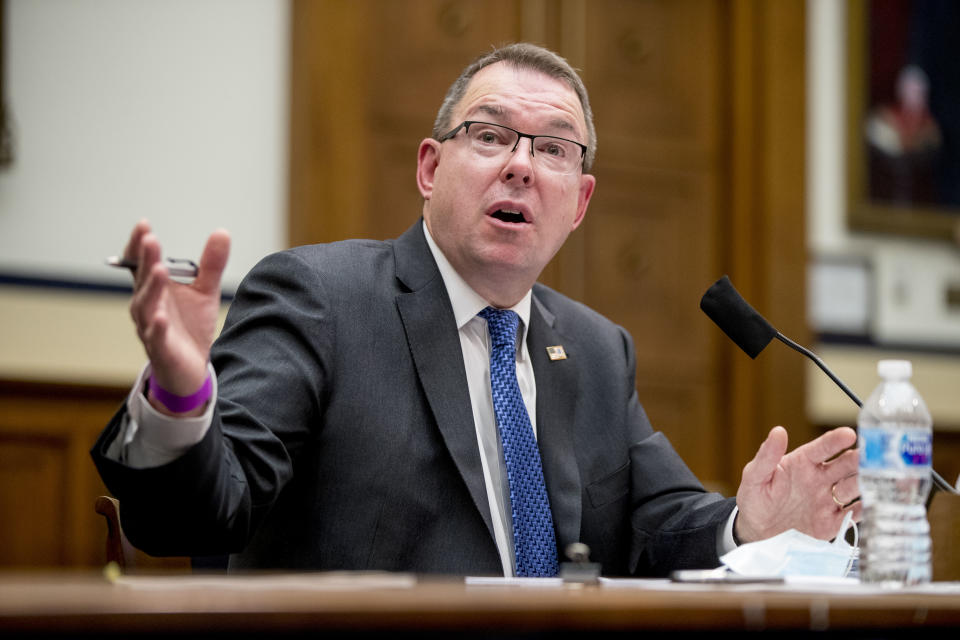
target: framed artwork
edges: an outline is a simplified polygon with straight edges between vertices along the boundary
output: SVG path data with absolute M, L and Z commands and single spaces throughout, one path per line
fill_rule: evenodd
M 0 170 L 13 162 L 13 149 L 12 126 L 10 122 L 10 115 L 6 104 L 4 75 L 5 69 L 5 45 L 4 41 L 5 25 L 6 0 L 0 0 Z
M 960 240 L 960 55 L 960 2 L 949 0 L 858 0 L 848 3 L 847 120 L 848 224 L 853 230 Z

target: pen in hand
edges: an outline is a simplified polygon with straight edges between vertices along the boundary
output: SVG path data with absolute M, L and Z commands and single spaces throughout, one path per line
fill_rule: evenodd
M 194 261 L 187 259 L 168 258 L 165 260 L 170 275 L 176 277 L 192 278 L 197 276 L 198 271 L 198 266 Z M 109 266 L 128 269 L 133 273 L 138 267 L 137 261 L 128 260 L 118 256 L 111 256 L 106 259 L 106 264 Z

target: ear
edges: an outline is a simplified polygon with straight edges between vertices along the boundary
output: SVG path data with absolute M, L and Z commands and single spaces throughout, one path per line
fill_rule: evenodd
M 596 186 L 596 180 L 595 176 L 588 174 L 582 174 L 580 180 L 578 198 L 578 207 L 576 216 L 571 227 L 571 231 L 577 228 L 582 222 L 586 212 L 588 205 Z
M 424 200 L 430 200 L 432 194 L 435 175 L 439 163 L 440 143 L 432 138 L 427 138 L 421 141 L 418 151 L 417 172 L 417 180 L 418 188 Z

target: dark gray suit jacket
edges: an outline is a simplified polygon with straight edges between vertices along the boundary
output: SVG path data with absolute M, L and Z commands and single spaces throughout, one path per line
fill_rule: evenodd
M 177 460 L 157 468 L 131 469 L 102 455 L 126 415 L 122 407 L 91 451 L 109 490 L 121 501 L 124 530 L 135 545 L 155 555 L 208 555 L 232 552 L 231 568 L 343 569 L 488 574 L 500 573 L 459 339 L 449 299 L 419 222 L 395 241 L 350 241 L 296 248 L 266 257 L 242 282 L 211 356 L 220 383 L 212 426 L 203 440 Z M 635 358 L 630 335 L 600 315 L 546 287 L 534 287 L 528 342 L 537 384 L 537 433 L 559 546 L 584 541 L 607 575 L 662 575 L 674 568 L 717 566 L 716 537 L 734 502 L 705 492 L 662 434 L 653 431 L 637 397 L 634 381 Z M 562 344 L 568 359 L 551 362 L 545 347 Z

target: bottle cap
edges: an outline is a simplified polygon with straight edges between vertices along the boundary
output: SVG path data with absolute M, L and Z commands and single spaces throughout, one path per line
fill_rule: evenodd
M 882 360 L 878 362 L 877 370 L 880 377 L 887 380 L 904 380 L 909 379 L 912 375 L 912 365 L 911 361 L 905 360 Z

